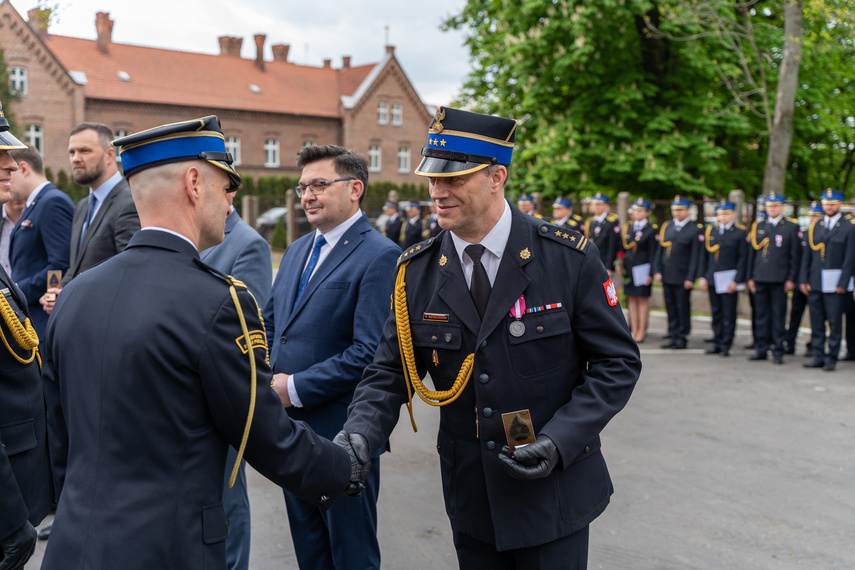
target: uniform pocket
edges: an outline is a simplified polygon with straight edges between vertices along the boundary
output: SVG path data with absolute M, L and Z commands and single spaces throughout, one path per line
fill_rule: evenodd
M 454 520 L 456 515 L 456 504 L 455 487 L 453 483 L 454 469 L 455 460 L 454 455 L 454 441 L 443 431 L 439 429 L 437 439 L 437 448 L 440 458 L 441 476 L 443 492 L 447 515 L 449 519 Z
M 419 322 L 411 322 L 411 328 L 414 347 L 415 346 L 432 349 L 436 349 L 459 350 L 462 344 L 462 329 L 460 324 L 443 324 Z
M 506 318 L 505 323 L 514 373 L 521 378 L 531 378 L 552 372 L 564 366 L 570 356 L 570 344 L 568 339 L 571 332 L 569 315 L 563 309 L 526 315 L 521 321 L 525 328 L 518 337 L 511 333 L 514 319 Z
M 222 501 L 215 504 L 203 507 L 203 540 L 205 544 L 213 544 L 225 541 L 228 534 L 228 527 Z
M 4 446 L 7 457 L 35 448 L 37 444 L 35 430 L 34 419 L 20 421 L 11 423 L 0 426 L 0 444 Z

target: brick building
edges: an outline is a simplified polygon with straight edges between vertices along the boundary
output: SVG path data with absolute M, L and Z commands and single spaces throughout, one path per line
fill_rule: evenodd
M 7 0 L 0 2 L 0 46 L 4 51 L 12 86 L 21 98 L 10 105 L 23 137 L 39 149 L 54 172 L 68 170 L 67 143 L 71 127 L 86 120 L 108 124 L 118 136 L 163 124 L 211 114 L 219 116 L 227 141 L 227 147 L 237 159 L 239 172 L 257 177 L 283 174 L 298 175 L 294 157 L 301 147 L 312 144 L 340 144 L 363 154 L 369 161 L 372 180 L 419 183 L 413 172 L 432 113 L 419 98 L 390 45 L 378 63 L 351 67 L 351 57 L 343 56 L 340 68 L 333 68 L 331 60 L 324 60 L 321 68 L 288 62 L 289 45 L 272 45 L 273 61 L 263 60 L 264 35 L 255 35 L 256 59 L 241 58 L 242 37 L 219 37 L 220 53 L 215 55 L 186 52 L 116 43 L 112 41 L 113 22 L 106 12 L 96 14 L 96 41 L 49 34 L 44 13 L 34 8 L 25 20 Z

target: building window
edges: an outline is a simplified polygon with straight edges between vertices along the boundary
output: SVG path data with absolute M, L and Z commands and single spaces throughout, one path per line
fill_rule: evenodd
M 28 90 L 27 69 L 22 67 L 11 67 L 9 71 L 10 83 L 10 87 L 13 93 L 23 96 L 27 95 Z
M 279 141 L 274 139 L 267 139 L 264 144 L 265 156 L 265 167 L 280 167 L 279 148 Z
M 407 147 L 399 147 L 398 154 L 398 173 L 408 173 L 410 169 L 410 149 Z
M 372 145 L 369 149 L 369 168 L 368 168 L 370 172 L 379 172 L 381 169 L 381 149 L 379 145 Z
M 316 146 L 316 144 L 314 141 L 308 140 L 303 143 L 303 147 L 305 148 L 306 147 Z
M 114 131 L 114 140 L 117 139 L 122 138 L 129 135 L 131 133 L 127 130 L 123 129 L 118 130 Z M 115 154 L 115 158 L 116 162 L 121 163 L 121 158 L 118 149 Z
M 403 122 L 403 116 L 402 105 L 398 103 L 392 104 L 392 126 L 401 126 Z
M 40 154 L 44 155 L 44 140 L 43 127 L 36 125 L 27 125 L 25 132 L 25 136 L 27 143 L 36 149 Z
M 241 163 L 241 142 L 239 137 L 228 137 L 225 143 L 226 151 L 232 155 L 233 159 L 233 165 L 236 166 Z
M 385 102 L 380 102 L 378 105 L 378 125 L 387 125 L 389 117 L 388 116 L 388 104 Z

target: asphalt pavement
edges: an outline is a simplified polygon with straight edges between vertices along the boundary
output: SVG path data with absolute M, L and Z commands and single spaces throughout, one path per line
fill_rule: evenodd
M 710 336 L 709 319 L 695 318 L 688 350 L 659 349 L 666 322 L 662 313 L 652 313 L 648 339 L 641 345 L 643 372 L 631 400 L 603 432 L 603 449 L 616 490 L 610 506 L 591 526 L 589 568 L 610 570 L 855 569 L 855 362 L 840 362 L 835 372 L 802 368 L 807 330 L 800 335 L 798 355 L 785 357 L 785 365 L 746 360 L 752 351 L 741 348 L 750 341 L 748 322 L 740 321 L 734 350 L 728 358 L 704 354 L 704 337 Z M 418 400 L 414 405 L 419 432 L 414 434 L 405 409 L 391 441 L 392 453 L 382 456 L 378 532 L 385 569 L 455 569 L 457 564 L 441 493 L 435 442 L 439 411 Z M 258 570 L 297 569 L 281 490 L 247 468 L 253 519 L 251 568 Z M 41 542 L 36 557 L 26 568 L 37 568 L 45 544 Z

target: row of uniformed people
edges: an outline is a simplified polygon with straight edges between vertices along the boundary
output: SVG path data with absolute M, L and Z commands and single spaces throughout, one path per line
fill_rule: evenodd
M 417 244 L 422 241 L 436 236 L 441 230 L 439 225 L 435 206 L 431 200 L 430 205 L 430 215 L 422 217 L 422 206 L 415 201 L 404 202 L 400 207 L 405 211 L 405 218 L 399 215 L 399 205 L 392 202 L 384 203 L 383 212 L 388 217 L 381 232 L 405 250 Z

